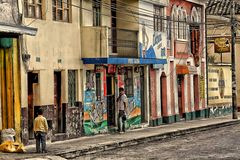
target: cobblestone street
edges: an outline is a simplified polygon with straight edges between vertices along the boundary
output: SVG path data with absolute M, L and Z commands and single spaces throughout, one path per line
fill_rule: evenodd
M 227 159 L 231 160 L 235 159 L 239 159 L 240 155 L 239 149 L 240 147 L 240 143 L 239 139 L 240 133 L 240 124 L 236 125 L 220 128 L 209 131 L 204 131 L 204 132 L 187 135 L 170 139 L 159 142 L 147 143 L 136 146 L 129 147 L 112 150 L 98 154 L 90 155 L 77 158 L 76 160 L 88 159 L 92 159 L 96 160 L 101 159 L 158 159 L 164 160 L 162 159 L 171 159 L 175 160 L 180 159 L 214 159 Z

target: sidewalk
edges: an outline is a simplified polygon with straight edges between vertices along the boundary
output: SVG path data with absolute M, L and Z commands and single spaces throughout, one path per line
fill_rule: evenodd
M 151 127 L 132 130 L 127 132 L 123 134 L 113 133 L 115 134 L 108 134 L 98 135 L 87 137 L 83 137 L 75 139 L 51 143 L 47 143 L 48 153 L 44 154 L 35 154 L 35 145 L 26 146 L 27 152 L 23 154 L 7 153 L 0 153 L 0 160 L 15 159 L 33 159 L 37 160 L 37 158 L 44 159 L 53 159 L 55 160 L 65 158 L 70 159 L 84 154 L 88 154 L 112 149 L 126 146 L 135 145 L 141 143 L 169 138 L 176 136 L 179 136 L 191 133 L 198 132 L 231 125 L 240 124 L 240 120 L 233 120 L 231 115 L 228 116 L 213 118 L 193 120 L 191 121 L 184 121 L 176 123 L 164 125 L 156 127 Z

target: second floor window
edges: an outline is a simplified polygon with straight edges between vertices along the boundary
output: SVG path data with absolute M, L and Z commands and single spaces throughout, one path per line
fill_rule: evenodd
M 24 13 L 25 17 L 30 18 L 43 19 L 43 10 L 42 12 L 43 5 L 43 1 L 45 0 L 24 0 Z
M 133 72 L 132 67 L 125 67 L 124 80 L 125 87 L 124 85 L 126 95 L 129 97 L 133 97 L 134 95 L 133 80 Z
M 94 0 L 92 1 L 93 5 L 93 26 L 100 26 L 101 24 L 101 0 Z
M 164 17 L 164 7 L 158 6 L 154 6 L 154 31 L 156 31 L 163 32 L 164 30 L 164 19 L 163 21 Z
M 70 22 L 71 22 L 71 0 L 52 0 L 52 10 L 53 20 L 57 21 Z
M 191 44 L 191 53 L 194 55 L 199 54 L 200 38 L 200 27 L 198 26 L 190 26 L 190 30 Z

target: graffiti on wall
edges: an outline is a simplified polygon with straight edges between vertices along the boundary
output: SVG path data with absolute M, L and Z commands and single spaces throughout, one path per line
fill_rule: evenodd
M 100 133 L 107 132 L 107 118 L 106 101 L 104 98 L 100 100 L 97 101 L 96 98 L 95 78 L 94 74 L 96 73 L 88 71 L 86 75 L 86 84 L 84 94 L 84 132 L 86 135 L 90 135 Z M 102 98 L 103 96 L 103 91 L 102 93 Z

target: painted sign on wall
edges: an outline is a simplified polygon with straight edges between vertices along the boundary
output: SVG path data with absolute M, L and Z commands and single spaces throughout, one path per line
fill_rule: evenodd
M 154 31 L 150 29 L 145 27 L 145 25 L 143 25 L 142 30 L 142 38 L 140 41 L 140 56 L 143 58 L 166 59 L 166 50 L 167 46 L 166 33 Z

